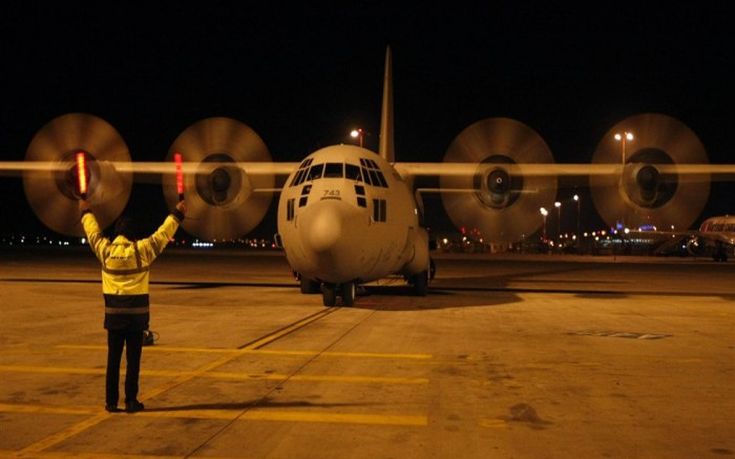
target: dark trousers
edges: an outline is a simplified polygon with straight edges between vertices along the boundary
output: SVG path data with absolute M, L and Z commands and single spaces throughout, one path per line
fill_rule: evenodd
M 109 406 L 117 406 L 119 395 L 119 377 L 121 358 L 124 345 L 126 349 L 126 356 L 127 368 L 125 382 L 125 399 L 127 403 L 136 400 L 139 388 L 139 377 L 141 356 L 142 352 L 143 331 L 108 330 L 108 353 L 106 377 L 106 404 Z

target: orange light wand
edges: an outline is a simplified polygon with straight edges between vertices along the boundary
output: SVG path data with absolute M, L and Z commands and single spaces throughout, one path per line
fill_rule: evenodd
M 86 157 L 84 152 L 78 152 L 76 155 L 77 171 L 79 192 L 82 200 L 86 200 L 87 194 L 87 187 L 86 164 Z
M 182 165 L 182 155 L 179 153 L 174 153 L 174 157 L 176 168 L 176 180 L 177 190 L 179 201 L 184 201 L 184 185 Z

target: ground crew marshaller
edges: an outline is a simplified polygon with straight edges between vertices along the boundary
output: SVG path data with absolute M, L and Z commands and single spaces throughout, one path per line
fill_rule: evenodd
M 186 212 L 184 201 L 179 202 L 174 210 L 154 233 L 145 239 L 134 240 L 132 221 L 125 217 L 118 219 L 115 226 L 116 237 L 111 241 L 104 237 L 87 201 L 80 200 L 81 221 L 90 246 L 102 265 L 102 287 L 105 305 L 104 327 L 108 332 L 108 354 L 106 376 L 106 409 L 109 413 L 119 411 L 117 407 L 119 395 L 119 373 L 123 347 L 126 346 L 125 411 L 132 412 L 143 410 L 145 406 L 138 400 L 140 361 L 142 352 L 143 332 L 149 328 L 149 270 L 152 263 L 173 237 Z

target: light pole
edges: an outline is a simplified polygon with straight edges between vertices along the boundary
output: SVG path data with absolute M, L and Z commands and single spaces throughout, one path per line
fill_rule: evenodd
M 561 220 L 560 216 L 561 208 L 561 202 L 557 201 L 554 204 L 557 210 L 557 237 L 560 242 L 561 238 L 561 230 L 560 232 Z
M 621 142 L 622 149 L 622 153 L 621 157 L 622 161 L 622 165 L 625 166 L 626 162 L 626 146 L 627 142 L 634 140 L 634 136 L 631 132 L 627 132 L 621 133 L 615 133 L 614 137 L 616 141 Z
M 621 152 L 622 165 L 624 169 L 626 162 L 626 148 L 627 142 L 634 140 L 634 135 L 630 132 L 626 131 L 622 133 L 615 133 L 614 137 L 616 141 L 621 142 L 621 147 L 622 153 Z M 625 215 L 621 215 L 621 221 L 622 227 L 625 228 Z
M 546 244 L 547 235 L 546 230 L 546 220 L 548 213 L 547 209 L 541 206 L 540 211 L 541 216 L 542 214 L 543 220 L 543 224 L 542 241 Z
M 575 194 L 572 199 L 577 203 L 577 227 L 576 236 L 577 242 L 579 245 L 580 233 L 580 200 L 579 195 Z
M 359 138 L 359 146 L 363 148 L 364 131 L 360 128 L 356 128 L 358 129 L 353 129 L 350 134 L 352 138 Z

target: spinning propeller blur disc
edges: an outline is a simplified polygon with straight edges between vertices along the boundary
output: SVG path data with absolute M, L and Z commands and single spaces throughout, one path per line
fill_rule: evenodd
M 80 223 L 78 207 L 79 196 L 76 185 L 75 156 L 78 152 L 85 152 L 87 159 L 87 166 L 89 174 L 88 197 L 91 207 L 101 227 L 109 226 L 122 212 L 129 198 L 132 185 L 132 174 L 118 172 L 107 162 L 130 162 L 130 157 L 127 146 L 114 127 L 100 118 L 89 114 L 73 113 L 55 118 L 39 130 L 33 138 L 26 152 L 26 161 L 48 163 L 48 169 L 23 171 L 24 190 L 30 205 L 38 217 L 46 226 L 59 233 L 72 236 L 80 236 L 84 234 Z
M 441 193 L 444 206 L 455 226 L 469 230 L 477 229 L 485 240 L 513 242 L 520 240 L 536 231 L 543 223 L 538 208 L 552 204 L 556 194 L 556 177 L 549 176 L 511 177 L 503 171 L 502 164 L 535 163 L 552 163 L 553 159 L 549 147 L 536 131 L 518 121 L 507 118 L 490 118 L 474 123 L 459 134 L 451 144 L 444 158 L 444 162 L 478 163 L 478 172 L 473 176 L 442 176 L 440 182 L 441 190 L 456 190 L 475 189 L 475 192 L 461 193 Z M 502 193 L 492 193 L 495 179 L 500 183 L 504 180 L 509 183 L 502 188 Z M 494 171 L 483 167 L 489 163 L 498 164 Z
M 612 227 L 619 222 L 632 229 L 644 225 L 653 225 L 660 229 L 687 229 L 699 215 L 707 202 L 709 191 L 709 176 L 705 174 L 687 176 L 685 181 L 675 173 L 661 177 L 659 186 L 665 193 L 661 192 L 662 196 L 650 205 L 640 205 L 628 196 L 623 182 L 628 176 L 595 175 L 590 177 L 591 192 L 594 204 L 603 220 Z M 625 144 L 625 160 L 627 169 L 638 164 L 664 165 L 689 164 L 704 164 L 708 162 L 705 148 L 695 133 L 679 120 L 663 114 L 649 113 L 632 116 L 619 122 L 608 131 L 598 145 L 592 159 L 592 163 L 622 163 L 623 143 L 615 139 L 615 134 L 630 132 L 633 138 Z M 627 181 L 636 185 L 634 178 Z
M 229 118 L 216 117 L 201 120 L 190 126 L 177 137 L 170 149 L 167 158 L 171 163 L 174 172 L 173 154 L 180 153 L 186 163 L 199 163 L 198 173 L 184 175 L 185 195 L 187 214 L 182 226 L 186 231 L 207 240 L 229 240 L 246 234 L 259 224 L 269 207 L 273 192 L 257 191 L 261 189 L 273 189 L 275 178 L 271 175 L 250 175 L 234 163 L 247 162 L 270 162 L 271 158 L 266 146 L 260 137 L 247 125 Z M 164 195 L 169 208 L 175 207 L 178 197 L 175 174 L 163 175 Z

